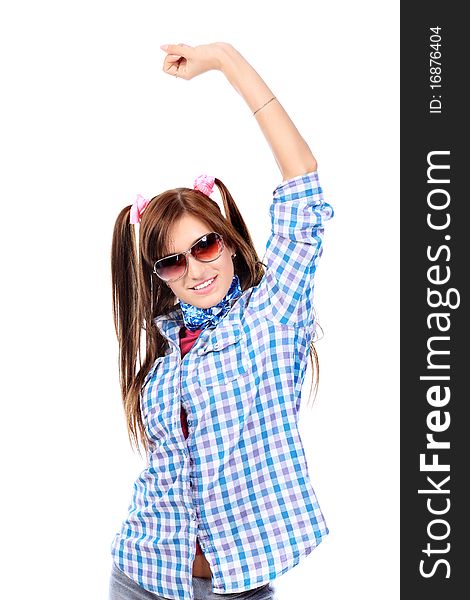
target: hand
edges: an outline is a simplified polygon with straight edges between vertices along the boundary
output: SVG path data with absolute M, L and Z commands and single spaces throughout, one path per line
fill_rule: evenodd
M 209 70 L 220 69 L 220 58 L 224 43 L 216 42 L 215 43 L 196 46 L 192 47 L 186 44 L 169 44 L 160 46 L 167 54 L 165 57 L 163 65 L 163 71 L 168 74 L 182 79 L 189 80 Z

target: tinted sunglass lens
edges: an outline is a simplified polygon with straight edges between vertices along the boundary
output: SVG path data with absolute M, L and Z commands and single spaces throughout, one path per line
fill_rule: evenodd
M 211 261 L 216 259 L 221 253 L 223 249 L 223 242 L 221 236 L 215 233 L 210 233 L 202 238 L 193 248 L 192 251 L 193 256 L 199 260 L 204 261 Z
M 159 277 L 166 281 L 175 280 L 181 277 L 185 271 L 186 265 L 186 260 L 184 254 L 180 254 L 172 257 L 169 257 L 156 262 L 155 265 L 155 271 Z

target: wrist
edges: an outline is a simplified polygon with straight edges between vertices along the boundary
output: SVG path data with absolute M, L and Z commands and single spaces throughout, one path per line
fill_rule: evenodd
M 230 43 L 222 42 L 216 42 L 214 45 L 216 49 L 217 63 L 217 69 L 226 74 L 229 67 L 237 57 L 241 59 L 241 55 L 238 52 Z

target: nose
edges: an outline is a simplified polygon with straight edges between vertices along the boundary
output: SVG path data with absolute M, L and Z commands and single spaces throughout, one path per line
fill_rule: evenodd
M 208 274 L 207 267 L 203 262 L 199 261 L 192 256 L 192 254 L 187 254 L 188 264 L 188 270 L 187 275 L 190 281 L 194 281 L 196 283 L 202 281 L 206 276 L 210 278 L 210 274 Z

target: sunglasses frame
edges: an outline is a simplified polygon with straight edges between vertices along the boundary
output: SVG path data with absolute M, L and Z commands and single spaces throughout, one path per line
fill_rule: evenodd
M 161 280 L 167 283 L 171 283 L 177 281 L 185 276 L 188 271 L 189 262 L 188 255 L 191 254 L 195 260 L 205 263 L 214 261 L 218 259 L 222 254 L 225 248 L 224 240 L 222 235 L 216 232 L 212 231 L 205 234 L 195 241 L 189 249 L 185 251 L 168 255 L 157 260 L 154 264 L 153 269 L 153 273 L 157 275 Z M 179 278 L 173 279 L 168 280 L 164 279 L 157 273 L 156 268 L 157 263 L 163 260 L 174 257 L 180 256 L 182 254 L 185 258 L 186 265 L 183 273 Z M 214 233 L 220 241 L 221 245 L 221 249 L 218 255 L 214 259 L 208 260 L 202 260 L 193 255 L 192 252 L 193 248 L 199 244 L 203 238 Z

